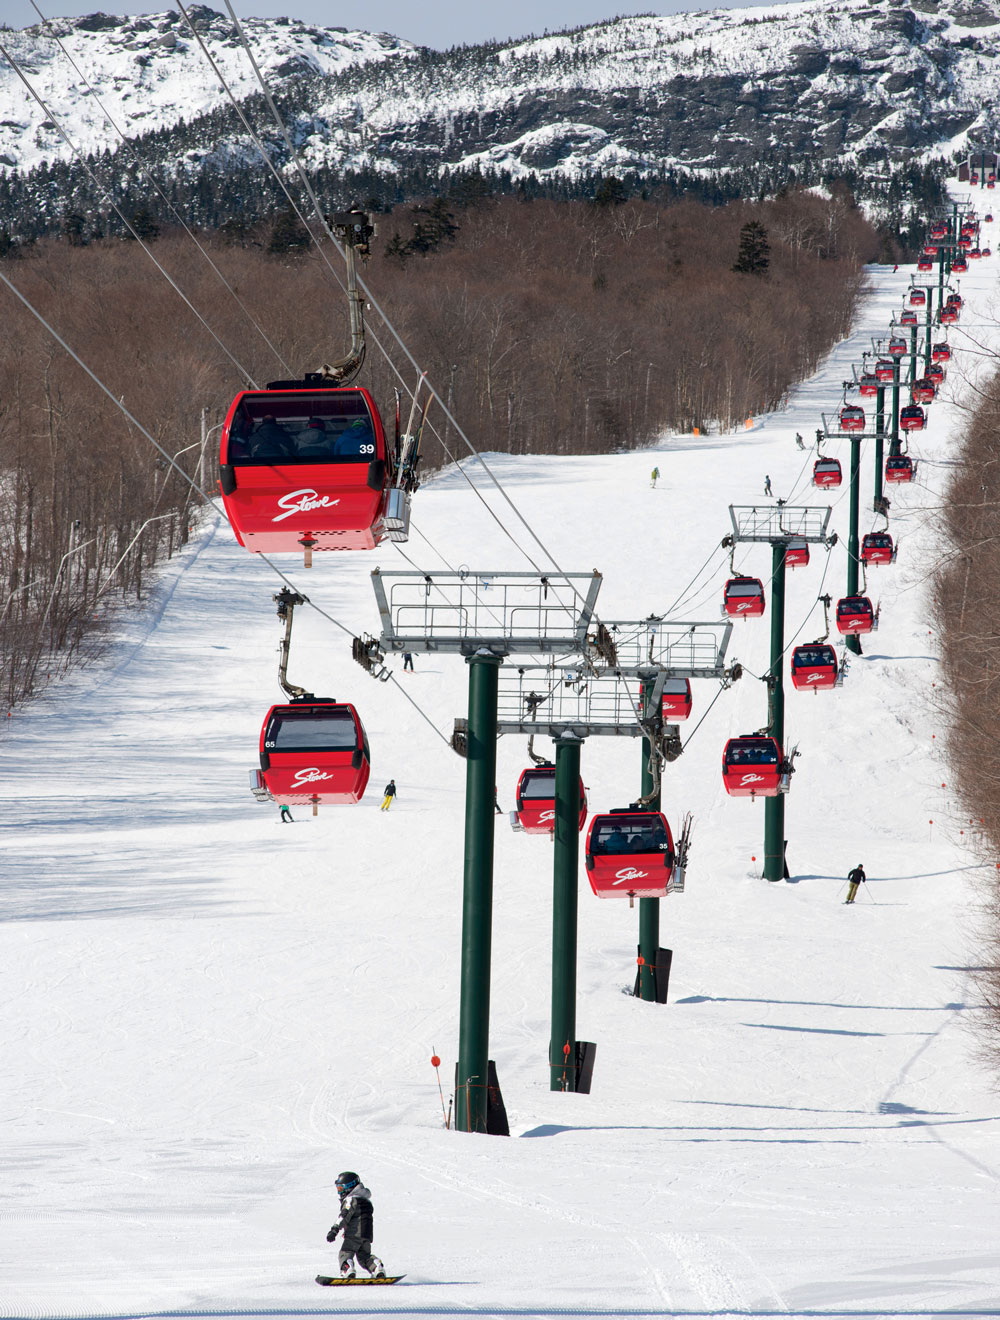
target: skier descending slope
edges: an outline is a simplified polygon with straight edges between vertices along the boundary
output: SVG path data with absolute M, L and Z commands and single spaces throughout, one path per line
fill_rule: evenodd
M 346 1279 L 355 1278 L 354 1257 L 374 1278 L 385 1278 L 384 1264 L 370 1251 L 373 1234 L 373 1209 L 370 1191 L 362 1184 L 358 1175 L 352 1171 L 344 1171 L 337 1176 L 335 1183 L 340 1199 L 340 1220 L 327 1233 L 327 1242 L 333 1242 L 342 1228 L 344 1235 L 339 1257 L 341 1275 Z

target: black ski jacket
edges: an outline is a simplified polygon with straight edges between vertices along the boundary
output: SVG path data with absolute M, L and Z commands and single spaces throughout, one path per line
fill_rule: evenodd
M 345 1240 L 349 1238 L 371 1242 L 373 1238 L 373 1208 L 370 1191 L 360 1183 L 356 1187 L 341 1197 L 340 1225 L 343 1229 Z
M 859 866 L 849 873 L 847 878 L 850 883 L 858 884 L 866 881 L 866 876 L 863 868 Z

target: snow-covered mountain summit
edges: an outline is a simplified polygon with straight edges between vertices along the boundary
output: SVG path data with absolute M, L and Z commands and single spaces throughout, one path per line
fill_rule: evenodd
M 656 178 L 770 170 L 772 181 L 877 164 L 880 173 L 939 157 L 970 143 L 992 145 L 1000 96 L 1000 0 L 808 0 L 771 8 L 623 18 L 539 38 L 431 51 L 388 36 L 308 26 L 288 19 L 247 20 L 247 35 L 309 166 L 335 180 L 349 174 L 377 194 L 383 185 L 428 188 L 442 173 L 474 169 L 559 183 L 605 172 Z M 97 103 L 53 37 L 57 33 L 109 110 L 130 136 L 157 131 L 143 146 L 144 158 L 190 184 L 209 183 L 258 159 L 200 46 L 181 15 L 166 13 L 131 20 L 98 15 L 5 34 L 13 55 L 75 143 L 88 152 L 117 142 Z M 69 148 L 8 65 L 0 67 L 0 172 L 68 160 Z M 258 92 L 252 68 L 229 19 L 203 6 L 194 10 L 195 26 L 238 97 Z M 37 215 L 39 199 L 26 194 L 11 204 Z M 252 180 L 230 189 L 245 201 L 256 195 Z
M 77 146 L 87 154 L 118 146 L 120 140 L 97 99 L 127 137 L 195 119 L 229 102 L 225 91 L 198 42 L 199 37 L 239 99 L 259 89 L 256 78 L 231 20 L 210 8 L 198 5 L 189 8 L 197 37 L 177 10 L 124 18 L 100 13 L 72 19 L 59 19 L 1 35 L 5 46 Z M 354 65 L 411 55 L 413 46 L 388 34 L 315 27 L 293 19 L 242 19 L 247 38 L 270 86 L 277 89 L 291 78 L 335 75 Z M 0 61 L 0 167 L 28 170 L 42 161 L 67 160 L 72 155 L 55 124 L 47 119 L 7 61 Z

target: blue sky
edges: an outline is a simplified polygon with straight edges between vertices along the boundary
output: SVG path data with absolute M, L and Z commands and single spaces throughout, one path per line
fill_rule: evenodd
M 666 14 L 718 6 L 681 0 L 675 3 L 623 5 L 617 0 L 517 0 L 488 5 L 441 3 L 415 4 L 410 0 L 371 0 L 362 6 L 336 4 L 326 0 L 233 0 L 239 15 L 292 16 L 314 24 L 387 31 L 417 43 L 443 49 L 452 45 L 535 34 L 605 19 L 623 13 L 649 13 Z M 72 16 L 94 12 L 100 8 L 113 13 L 159 12 L 170 7 L 169 1 L 117 4 L 109 0 L 54 0 L 36 0 L 45 17 Z M 0 17 L 9 27 L 23 27 L 39 21 L 29 0 L 0 0 Z M 203 0 L 223 11 L 223 0 Z M 729 8 L 746 6 L 724 5 Z

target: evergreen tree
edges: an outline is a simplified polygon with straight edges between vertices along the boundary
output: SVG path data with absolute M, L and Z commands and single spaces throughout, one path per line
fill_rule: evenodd
M 770 248 L 766 229 L 759 221 L 748 221 L 740 230 L 739 248 L 736 262 L 732 267 L 733 272 L 754 275 L 766 275 L 770 262 Z
M 594 194 L 594 205 L 602 207 L 617 206 L 627 201 L 628 197 L 627 189 L 621 180 L 614 176 L 607 176 L 601 180 Z
M 310 240 L 308 232 L 293 210 L 289 208 L 281 212 L 275 220 L 267 250 L 270 255 L 281 256 L 302 251 L 308 248 Z

